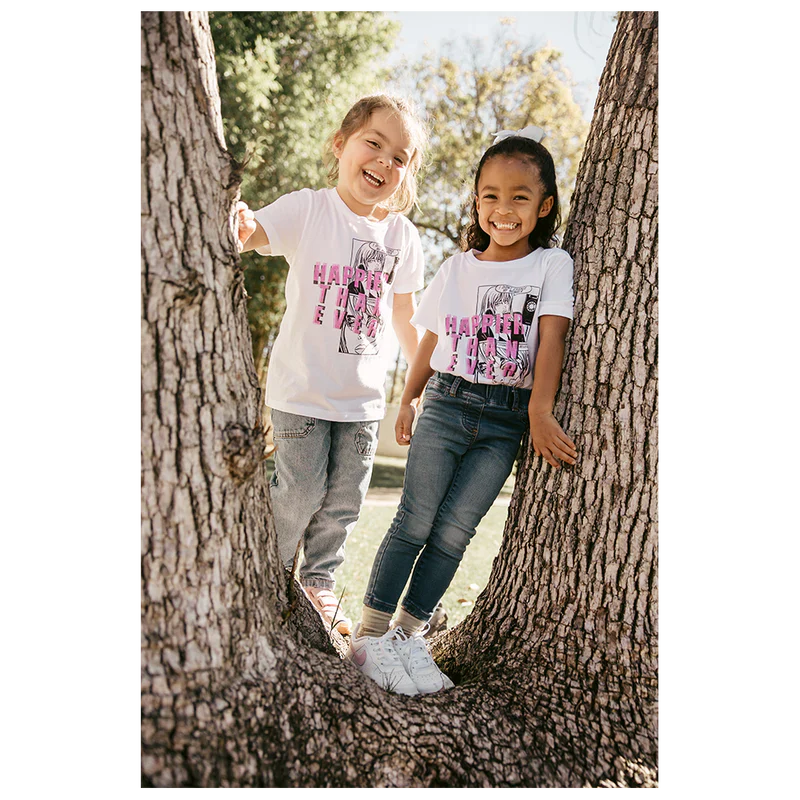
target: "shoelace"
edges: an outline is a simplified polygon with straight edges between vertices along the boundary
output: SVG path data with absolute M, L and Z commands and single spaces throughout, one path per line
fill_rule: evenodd
M 389 629 L 385 634 L 377 639 L 376 643 L 379 653 L 379 659 L 382 666 L 402 666 L 402 662 L 397 653 L 392 642 L 396 638 L 406 639 L 405 635 L 400 628 L 400 636 L 398 636 L 398 629 Z
M 427 667 L 434 663 L 428 649 L 427 643 L 424 636 L 431 627 L 426 623 L 409 638 L 400 625 L 394 629 L 398 637 L 403 643 L 407 642 L 410 649 L 409 662 L 411 667 Z

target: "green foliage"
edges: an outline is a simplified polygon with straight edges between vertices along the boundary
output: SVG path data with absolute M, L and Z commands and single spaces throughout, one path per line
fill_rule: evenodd
M 268 12 L 211 12 L 210 21 L 215 46 L 223 121 L 228 148 L 237 160 L 246 162 L 242 180 L 242 198 L 254 209 L 267 205 L 286 193 L 307 187 L 320 188 L 327 184 L 322 158 L 325 140 L 334 132 L 352 103 L 359 97 L 382 89 L 387 76 L 381 66 L 397 35 L 400 24 L 377 12 L 272 11 Z M 243 254 L 246 288 L 250 298 L 248 310 L 256 363 L 263 372 L 262 353 L 277 329 L 285 307 L 283 288 L 287 263 L 281 258 L 265 258 L 253 253 Z
M 478 40 L 467 39 L 449 44 L 440 56 L 430 51 L 414 64 L 405 63 L 398 75 L 397 84 L 401 91 L 411 94 L 427 112 L 431 133 L 427 164 L 420 183 L 420 206 L 411 216 L 423 235 L 427 251 L 445 257 L 459 250 L 460 235 L 466 223 L 475 168 L 482 154 L 491 143 L 495 132 L 504 129 L 516 130 L 531 124 L 541 126 L 548 133 L 543 143 L 550 150 L 556 165 L 563 219 L 565 223 L 579 162 L 589 127 L 572 95 L 572 78 L 560 63 L 561 53 L 549 46 L 538 48 L 520 45 L 510 25 L 506 25 L 487 51 Z M 427 261 L 429 269 L 436 269 L 441 258 Z

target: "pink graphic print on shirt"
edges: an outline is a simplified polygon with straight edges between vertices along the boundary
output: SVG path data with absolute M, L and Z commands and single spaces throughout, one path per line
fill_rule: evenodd
M 459 318 L 453 314 L 445 316 L 445 332 L 451 340 L 451 359 L 447 371 L 456 372 L 459 359 L 459 344 L 462 337 L 466 337 L 465 372 L 477 382 L 487 382 L 515 386 L 522 385 L 532 369 L 528 344 L 528 337 L 539 299 L 540 287 L 532 286 L 513 287 L 505 284 L 478 287 L 475 315 Z
M 400 250 L 386 247 L 376 242 L 357 239 L 352 240 L 350 265 L 329 264 L 317 262 L 314 267 L 313 280 L 320 287 L 320 294 L 313 315 L 313 324 L 323 325 L 328 318 L 335 329 L 340 331 L 338 352 L 357 355 L 378 355 L 385 323 L 380 306 L 385 287 L 392 283 L 400 256 Z

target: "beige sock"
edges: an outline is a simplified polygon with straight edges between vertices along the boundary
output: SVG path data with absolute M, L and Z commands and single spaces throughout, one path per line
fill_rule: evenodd
M 397 625 L 402 627 L 403 631 L 410 636 L 422 628 L 425 624 L 427 620 L 420 620 L 408 613 L 402 606 L 397 619 Z
M 379 637 L 388 631 L 392 616 L 390 612 L 383 612 L 376 610 L 364 605 L 362 608 L 362 614 L 361 621 L 358 633 L 360 638 L 362 636 Z

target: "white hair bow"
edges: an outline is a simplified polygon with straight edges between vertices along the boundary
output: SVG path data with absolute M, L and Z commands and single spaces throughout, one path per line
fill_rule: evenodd
M 531 125 L 518 131 L 502 130 L 496 133 L 493 145 L 507 138 L 514 136 L 519 136 L 531 139 L 539 143 L 546 135 L 545 131 L 539 127 Z

